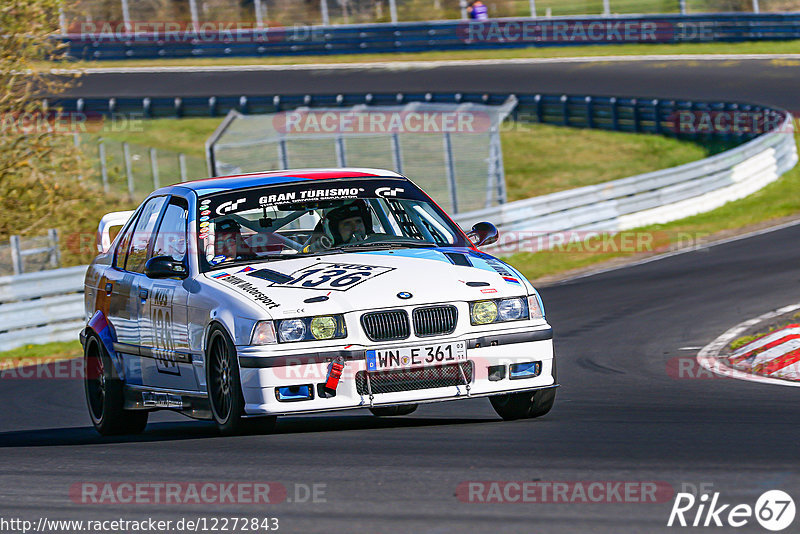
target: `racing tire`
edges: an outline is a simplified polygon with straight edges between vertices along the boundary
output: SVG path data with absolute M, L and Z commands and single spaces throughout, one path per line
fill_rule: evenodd
M 210 406 L 213 418 L 219 430 L 222 435 L 260 434 L 270 433 L 275 428 L 277 416 L 246 417 L 244 412 L 245 402 L 243 397 L 237 356 L 234 344 L 224 329 L 218 326 L 213 326 L 209 334 L 206 355 L 207 384 Z
M 149 412 L 144 410 L 128 410 L 124 409 L 123 383 L 116 374 L 111 359 L 101 341 L 94 335 L 89 335 L 86 339 L 84 349 L 84 368 L 85 372 L 84 383 L 88 409 L 94 427 L 98 433 L 104 436 L 139 434 L 144 430 L 147 424 Z
M 527 391 L 494 396 L 490 397 L 491 404 L 498 415 L 504 420 L 508 421 L 529 418 L 535 418 L 540 417 L 548 413 L 552 408 L 554 404 L 556 395 L 556 387 Z M 557 383 L 557 377 L 556 362 L 554 357 L 553 362 L 553 373 L 554 383 Z
M 399 405 L 369 408 L 373 415 L 380 417 L 401 416 L 410 414 L 417 410 L 418 406 L 417 404 L 408 404 L 404 405 Z

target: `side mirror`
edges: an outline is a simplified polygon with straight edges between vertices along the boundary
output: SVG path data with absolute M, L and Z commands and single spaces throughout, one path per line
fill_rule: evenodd
M 157 256 L 149 259 L 145 264 L 144 273 L 147 277 L 153 279 L 174 278 L 185 279 L 188 275 L 188 270 L 184 264 L 175 260 L 169 256 Z
M 467 236 L 475 246 L 489 245 L 495 243 L 499 237 L 499 233 L 496 227 L 492 224 L 488 222 L 478 222 L 472 227 L 471 231 L 467 233 Z

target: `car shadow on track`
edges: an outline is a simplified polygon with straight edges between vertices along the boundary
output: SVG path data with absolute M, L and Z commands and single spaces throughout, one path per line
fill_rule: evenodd
M 108 437 L 101 436 L 91 427 L 54 428 L 20 431 L 0 432 L 0 448 L 13 447 L 73 446 L 78 445 L 175 441 L 221 437 L 213 423 L 204 421 L 188 421 L 184 422 L 150 423 L 142 434 Z M 413 417 L 381 418 L 369 415 L 339 416 L 312 416 L 279 418 L 277 426 L 271 434 L 246 436 L 251 438 L 268 439 L 272 436 L 325 432 L 423 427 L 432 426 L 466 425 L 499 422 L 499 418 L 483 418 Z

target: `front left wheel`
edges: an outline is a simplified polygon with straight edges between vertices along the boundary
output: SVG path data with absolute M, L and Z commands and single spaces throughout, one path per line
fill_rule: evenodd
M 149 412 L 142 410 L 124 410 L 124 398 L 122 381 L 116 375 L 109 355 L 96 335 L 89 335 L 85 341 L 84 352 L 84 382 L 88 408 L 93 425 L 100 434 L 106 436 L 142 433 L 147 423 Z
M 236 352 L 234 344 L 226 332 L 220 326 L 214 326 L 209 335 L 206 354 L 207 384 L 210 405 L 213 417 L 222 435 L 233 435 L 251 433 L 269 433 L 275 428 L 277 416 L 270 416 L 247 418 L 244 411 L 245 403 L 243 396 Z

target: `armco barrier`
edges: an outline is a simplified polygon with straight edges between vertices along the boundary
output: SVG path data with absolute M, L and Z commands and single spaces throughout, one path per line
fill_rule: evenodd
M 557 46 L 634 43 L 728 42 L 756 40 L 783 40 L 800 38 L 800 13 L 759 14 L 747 13 L 688 15 L 634 15 L 504 19 L 491 19 L 487 21 L 442 21 L 330 26 L 305 26 L 225 31 L 211 23 L 202 26 L 198 32 L 126 33 L 118 25 L 105 33 L 69 34 L 61 38 L 68 44 L 70 56 L 78 59 L 97 60 L 197 57 L 219 57 L 366 53 L 513 48 L 533 46 Z M 92 23 L 87 31 L 98 31 Z
M 616 232 L 651 224 L 664 223 L 710 210 L 755 192 L 795 166 L 798 156 L 792 129 L 792 117 L 788 113 L 779 129 L 756 138 L 743 145 L 706 159 L 672 168 L 604 183 L 513 202 L 501 206 L 458 215 L 454 219 L 465 229 L 476 222 L 486 220 L 495 223 L 501 231 L 501 239 L 494 252 L 537 249 L 528 245 L 547 236 L 567 231 L 591 231 Z
M 72 267 L 19 275 L 0 277 L 0 350 L 7 350 L 28 344 L 38 344 L 56 341 L 77 340 L 78 333 L 85 321 L 83 284 L 86 266 Z

